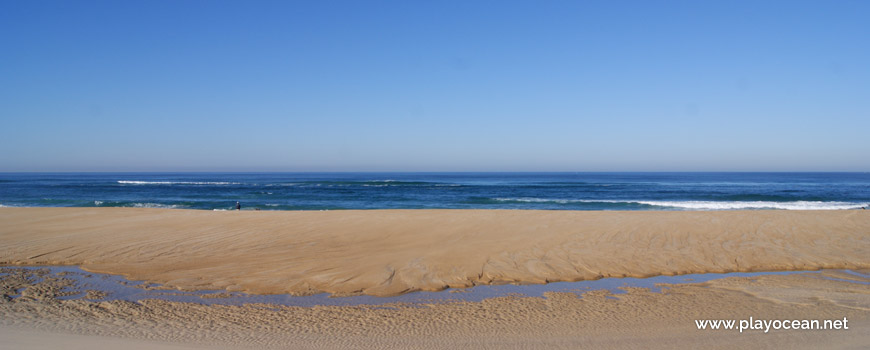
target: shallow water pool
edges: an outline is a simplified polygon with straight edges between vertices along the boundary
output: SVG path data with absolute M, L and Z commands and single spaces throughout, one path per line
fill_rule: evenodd
M 380 305 L 396 303 L 420 304 L 457 301 L 479 301 L 490 298 L 514 295 L 519 296 L 542 297 L 544 293 L 553 292 L 575 293 L 580 297 L 583 293 L 595 290 L 606 290 L 615 295 L 627 292 L 622 288 L 631 287 L 647 288 L 654 292 L 661 292 L 660 284 L 681 284 L 698 283 L 729 277 L 749 277 L 767 275 L 813 274 L 821 271 L 745 272 L 694 274 L 674 276 L 659 276 L 647 278 L 606 278 L 595 280 L 528 285 L 482 285 L 468 288 L 452 289 L 436 292 L 416 292 L 390 297 L 361 296 L 333 297 L 326 293 L 309 296 L 294 296 L 286 294 L 272 295 L 256 295 L 221 290 L 181 291 L 165 288 L 157 284 L 128 280 L 122 276 L 87 272 L 76 266 L 42 266 L 38 267 L 3 267 L 0 276 L 6 275 L 15 269 L 23 269 L 35 272 L 42 270 L 41 278 L 53 277 L 71 280 L 73 286 L 64 288 L 65 295 L 57 298 L 62 300 L 79 299 L 94 301 L 122 300 L 136 302 L 147 299 L 155 299 L 179 302 L 189 302 L 212 305 L 270 304 L 292 306 L 339 305 L 343 306 L 364 305 Z M 854 271 L 843 271 L 866 279 L 870 276 Z M 35 276 L 31 284 L 40 283 L 40 276 Z M 16 298 L 23 291 L 18 289 L 17 294 L 9 297 Z M 847 282 L 868 283 L 858 281 L 842 280 Z

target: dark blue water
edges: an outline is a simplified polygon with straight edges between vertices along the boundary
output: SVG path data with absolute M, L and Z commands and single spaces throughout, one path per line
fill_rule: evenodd
M 56 174 L 7 174 L 0 174 L 0 206 L 153 207 L 213 210 L 230 209 L 239 200 L 244 210 L 313 210 L 402 208 L 406 209 L 447 208 L 582 210 L 722 210 L 745 209 L 853 209 L 870 205 L 870 173 L 263 173 L 259 174 L 205 173 L 158 174 L 154 173 Z

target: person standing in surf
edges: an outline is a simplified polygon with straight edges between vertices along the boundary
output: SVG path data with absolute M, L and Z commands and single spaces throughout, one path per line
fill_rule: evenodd
M 240 210 L 241 206 L 240 207 L 240 202 L 237 201 L 235 207 L 236 210 Z

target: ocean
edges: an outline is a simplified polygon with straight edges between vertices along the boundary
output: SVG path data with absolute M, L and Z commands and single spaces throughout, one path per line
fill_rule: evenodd
M 243 210 L 435 209 L 530 209 L 553 210 L 725 210 L 780 209 L 784 210 L 853 209 L 870 206 L 870 173 L 251 173 L 0 173 L 0 207 L 127 207 L 231 210 L 240 201 Z

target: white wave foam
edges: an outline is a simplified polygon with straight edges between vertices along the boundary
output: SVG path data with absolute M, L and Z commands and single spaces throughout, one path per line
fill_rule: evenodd
M 173 209 L 181 207 L 178 205 L 171 205 L 156 203 L 132 203 L 129 207 L 142 208 L 154 208 Z
M 23 204 L 11 204 L 13 205 L 7 204 L 0 204 L 0 208 L 26 208 L 37 207 L 39 206 L 35 206 Z
M 494 198 L 495 201 L 512 202 L 544 203 L 556 203 L 560 204 L 577 203 L 638 203 L 637 201 L 605 200 L 572 199 L 558 199 L 536 198 L 529 198 L 525 197 L 523 198 Z
M 729 210 L 752 209 L 810 210 L 839 210 L 858 209 L 870 205 L 870 203 L 840 202 L 804 201 L 781 202 L 759 201 L 665 201 L 643 200 L 600 200 L 578 199 L 556 199 L 534 198 L 493 198 L 497 201 L 513 202 L 548 203 L 568 204 L 569 203 L 611 203 L 640 204 L 661 207 L 695 210 Z
M 237 182 L 196 182 L 174 181 L 136 181 L 120 180 L 116 183 L 122 184 L 145 185 L 174 185 L 178 184 L 187 185 L 228 185 L 241 184 Z
M 835 202 L 809 201 L 776 202 L 762 201 L 740 201 L 726 202 L 704 201 L 636 201 L 636 203 L 656 206 L 698 210 L 727 210 L 750 209 L 772 209 L 795 210 L 836 210 L 859 209 L 868 205 L 867 203 Z
M 99 201 L 95 200 L 94 203 L 95 206 L 99 206 L 103 204 L 103 201 Z

